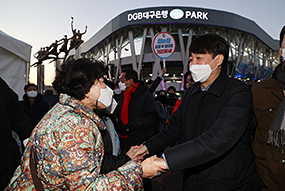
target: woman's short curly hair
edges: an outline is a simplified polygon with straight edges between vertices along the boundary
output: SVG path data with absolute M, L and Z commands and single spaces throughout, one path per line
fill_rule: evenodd
M 102 61 L 97 61 L 99 60 L 92 61 L 88 59 L 83 58 L 75 60 L 67 61 L 61 65 L 60 69 L 57 69 L 55 80 L 52 84 L 54 88 L 59 94 L 64 93 L 73 97 L 79 100 L 85 99 L 85 94 L 87 94 L 94 83 L 96 79 L 98 79 L 102 77 L 106 74 L 108 70 L 106 64 Z

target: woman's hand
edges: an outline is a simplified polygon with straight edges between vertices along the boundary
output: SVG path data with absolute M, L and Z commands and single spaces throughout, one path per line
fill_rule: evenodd
M 162 159 L 158 159 L 156 155 L 153 156 L 148 158 L 142 162 L 143 172 L 142 178 L 148 178 L 150 179 L 157 175 L 159 171 L 160 171 L 164 172 L 166 169 L 166 164 L 161 161 L 161 160 L 165 161 Z
M 128 151 L 127 155 L 128 153 L 128 155 L 131 159 L 136 161 L 137 160 L 142 160 L 145 155 L 148 154 L 149 154 L 146 146 L 144 145 L 140 145 L 142 146 L 136 146 L 130 147 L 132 148 Z

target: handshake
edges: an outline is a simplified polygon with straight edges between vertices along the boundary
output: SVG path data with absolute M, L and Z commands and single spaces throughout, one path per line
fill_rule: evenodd
M 167 170 L 167 166 L 166 163 L 163 158 L 159 158 L 155 155 L 146 159 L 141 163 L 142 165 L 143 173 L 142 177 L 144 178 L 148 178 L 150 179 L 157 175 L 160 172 L 164 172 Z M 135 146 L 131 147 L 129 151 L 126 154 L 133 160 L 138 161 L 136 162 L 143 160 L 144 156 L 147 154 L 149 154 L 145 145 L 140 145 L 142 146 Z

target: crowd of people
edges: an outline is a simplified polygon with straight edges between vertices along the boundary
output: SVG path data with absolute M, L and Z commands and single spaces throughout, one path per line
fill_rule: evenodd
M 104 77 L 109 69 L 103 61 L 80 59 L 65 62 L 57 70 L 53 86 L 60 96 L 59 102 L 51 109 L 39 93 L 35 84 L 27 84 L 24 88 L 25 94 L 19 103 L 17 96 L 2 79 L 0 79 L 1 91 L 0 98 L 2 123 L 1 132 L 2 138 L 1 145 L 0 190 L 152 190 L 151 179 L 168 170 L 172 172 L 183 171 L 183 190 L 240 190 L 244 191 L 271 190 L 285 190 L 285 163 L 284 150 L 285 142 L 284 107 L 285 71 L 284 67 L 285 51 L 285 25 L 280 34 L 280 55 L 282 60 L 271 78 L 255 84 L 251 88 L 242 82 L 227 76 L 225 72 L 229 51 L 228 42 L 217 34 L 208 34 L 196 37 L 190 45 L 189 71 L 184 74 L 183 96 L 179 99 L 175 87 L 171 86 L 154 94 L 166 71 L 166 67 L 154 81 L 143 82 L 139 80 L 137 72 L 130 68 L 122 70 L 119 81 L 115 84 Z M 25 149 L 22 156 L 11 134 L 12 130 L 18 134 Z

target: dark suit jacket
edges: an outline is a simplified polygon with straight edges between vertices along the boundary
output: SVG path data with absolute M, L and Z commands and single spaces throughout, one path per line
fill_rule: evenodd
M 6 84 L 2 78 L 0 78 L 0 122 L 1 120 L 0 127 L 0 190 L 4 190 L 3 186 L 5 186 L 11 178 L 16 168 L 20 163 L 21 154 L 20 154 L 18 145 L 12 136 L 12 130 L 16 132 L 19 136 L 21 141 L 29 137 L 32 130 L 32 127 L 30 121 L 24 113 L 20 104 L 19 103 L 17 94 Z
M 146 145 L 149 150 L 150 154 L 154 153 L 174 143 L 182 138 L 183 144 L 167 149 L 164 153 L 168 166 L 171 171 L 184 170 L 184 190 L 224 190 L 256 190 L 258 186 L 257 183 L 257 176 L 251 144 L 252 130 L 250 125 L 252 117 L 252 97 L 250 88 L 242 82 L 229 78 L 226 74 L 221 73 L 211 86 L 207 92 L 202 92 L 199 83 L 194 86 L 187 89 L 179 107 L 172 115 L 168 128 L 146 142 Z

